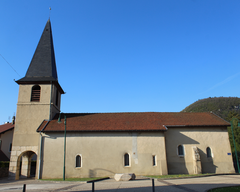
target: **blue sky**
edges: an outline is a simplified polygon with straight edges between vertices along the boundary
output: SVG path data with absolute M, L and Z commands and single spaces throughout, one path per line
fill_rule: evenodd
M 13 81 L 24 77 L 46 23 L 49 17 L 49 6 L 52 10 L 50 17 L 52 28 L 59 82 L 66 93 L 62 97 L 61 108 L 62 112 L 147 112 L 151 111 L 160 112 L 179 112 L 192 103 L 203 98 L 224 96 L 239 97 L 240 93 L 239 83 L 240 77 L 240 0 L 234 0 L 150 0 L 82 0 L 60 1 L 34 1 L 30 0 L 16 1 L 0 1 L 0 21 L 1 25 L 0 36 L 0 89 L 0 125 L 10 119 L 16 111 L 18 92 L 18 85 Z M 9 65 L 9 64 L 18 72 L 16 73 Z M 2 57 L 6 58 L 7 62 Z

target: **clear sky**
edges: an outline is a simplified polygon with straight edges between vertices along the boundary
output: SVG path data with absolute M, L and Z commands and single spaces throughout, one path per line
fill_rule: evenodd
M 239 97 L 240 93 L 239 83 L 240 77 L 240 0 L 143 0 L 106 0 L 36 1 L 30 0 L 16 1 L 10 0 L 8 1 L 0 1 L 0 67 L 0 124 L 10 120 L 16 111 L 18 94 L 18 85 L 13 81 L 24 77 L 46 23 L 49 17 L 49 6 L 52 8 L 50 17 L 52 28 L 59 82 L 66 94 L 62 95 L 61 112 L 151 112 L 179 112 L 192 103 L 203 98 L 224 96 Z

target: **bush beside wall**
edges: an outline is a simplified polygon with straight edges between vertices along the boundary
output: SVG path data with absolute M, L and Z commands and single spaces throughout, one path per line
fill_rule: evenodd
M 0 168 L 9 168 L 9 161 L 0 161 Z
M 9 171 L 9 162 L 5 161 L 0 161 L 0 178 L 4 177 L 8 177 Z
M 7 167 L 0 167 L 0 178 L 4 177 L 8 177 L 9 172 L 9 168 Z

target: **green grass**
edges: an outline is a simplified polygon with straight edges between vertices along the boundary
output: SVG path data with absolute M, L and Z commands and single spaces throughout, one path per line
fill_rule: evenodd
M 191 177 L 195 177 L 202 176 L 211 175 L 209 174 L 196 174 L 192 175 L 186 174 L 182 174 L 178 175 L 147 175 L 146 177 L 154 178 L 158 179 L 162 179 L 175 178 L 180 178 Z
M 239 192 L 240 190 L 240 186 L 237 186 L 233 187 L 228 187 L 213 189 L 212 189 L 207 192 Z
M 105 178 L 103 177 L 97 177 L 95 178 L 66 178 L 65 181 L 88 181 L 100 179 Z M 38 180 L 45 181 L 63 181 L 63 179 L 57 179 L 59 178 L 55 179 L 40 179 Z

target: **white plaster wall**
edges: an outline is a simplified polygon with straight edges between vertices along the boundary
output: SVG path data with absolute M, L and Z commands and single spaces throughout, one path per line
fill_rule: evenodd
M 8 158 L 10 159 L 11 150 L 10 152 L 9 150 L 11 142 L 12 144 L 13 134 L 13 130 L 10 130 L 0 135 L 0 139 L 2 140 L 1 147 L 1 149 Z
M 232 160 L 232 155 L 228 155 L 231 151 L 228 134 L 227 128 L 202 128 L 197 128 L 169 128 L 167 132 L 165 133 L 166 137 L 166 144 L 167 156 L 168 170 L 169 174 L 178 174 L 182 173 L 189 174 L 193 174 L 193 156 L 192 147 L 195 146 L 198 148 L 200 154 L 202 169 L 202 173 L 235 173 Z M 177 148 L 181 143 L 184 147 L 185 153 L 185 157 L 179 157 L 177 154 Z M 207 146 L 211 148 L 213 156 L 213 158 L 207 158 L 206 151 Z
M 81 178 L 88 177 L 93 177 L 112 176 L 116 173 L 134 173 L 137 175 L 156 175 L 167 174 L 166 160 L 164 135 L 163 132 L 148 132 L 136 133 L 116 132 L 114 133 L 67 133 L 66 146 L 66 177 L 77 177 Z M 64 133 L 52 134 L 44 135 L 43 149 L 43 161 L 42 178 L 62 178 L 63 172 L 63 163 Z M 78 153 L 82 156 L 82 168 L 75 168 L 75 158 Z M 130 167 L 124 167 L 124 153 L 130 153 Z M 152 155 L 157 155 L 157 166 L 152 166 Z

